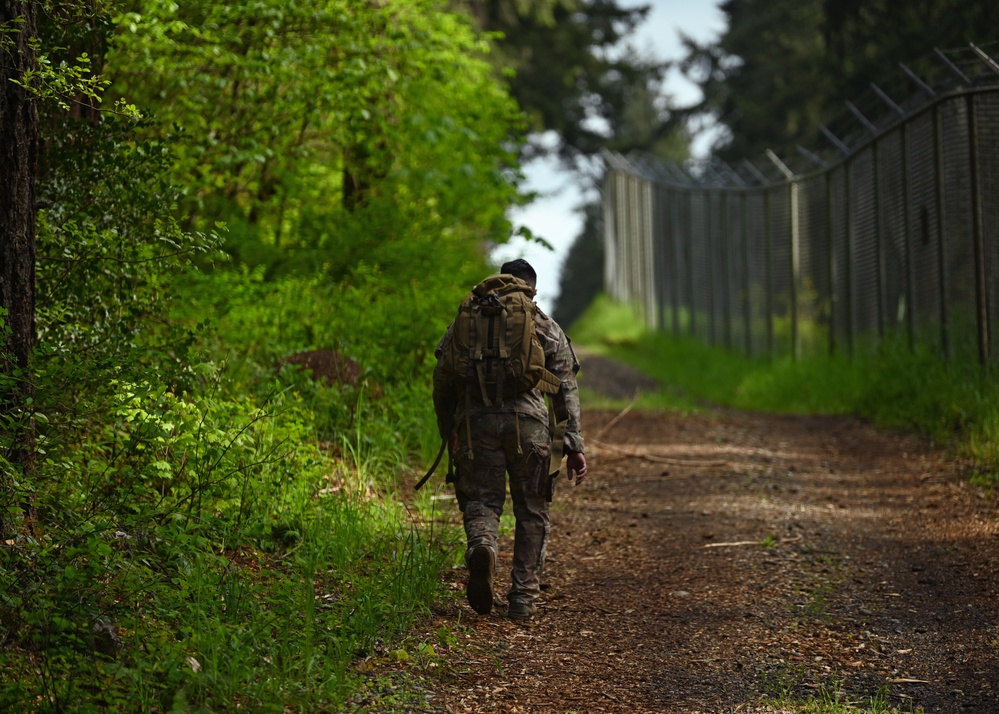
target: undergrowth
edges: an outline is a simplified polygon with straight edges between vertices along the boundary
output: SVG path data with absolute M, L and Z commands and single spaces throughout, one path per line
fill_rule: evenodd
M 386 415 L 386 407 L 366 405 L 352 390 L 274 380 L 268 399 L 234 399 L 224 370 L 208 363 L 193 366 L 185 392 L 126 379 L 109 380 L 100 395 L 102 404 L 74 407 L 80 442 L 74 451 L 56 443 L 73 435 L 39 428 L 39 451 L 45 455 L 36 479 L 22 481 L 16 499 L 32 526 L 8 541 L 0 553 L 0 708 L 6 712 L 104 711 L 335 710 L 361 685 L 354 666 L 410 626 L 439 594 L 441 569 L 450 566 L 454 556 L 448 533 L 419 530 L 394 493 L 403 450 L 364 439 Z M 357 405 L 352 427 L 328 443 L 316 438 L 318 417 L 311 403 L 328 388 Z M 39 379 L 40 401 L 60 382 Z M 65 424 L 69 415 L 50 415 Z
M 343 711 L 363 691 L 371 696 L 371 675 L 358 665 L 390 651 L 402 666 L 420 666 L 432 644 L 406 640 L 412 626 L 442 595 L 442 571 L 456 563 L 459 534 L 426 513 L 435 506 L 427 493 L 416 500 L 401 492 L 436 440 L 428 383 L 417 365 L 410 380 L 385 378 L 398 362 L 362 373 L 356 384 L 325 383 L 296 368 L 275 368 L 280 351 L 300 349 L 292 338 L 282 345 L 267 338 L 286 316 L 250 296 L 289 290 L 289 286 L 262 287 L 233 279 L 227 286 L 229 304 L 211 329 L 194 323 L 195 316 L 209 313 L 193 288 L 161 337 L 148 332 L 125 361 L 95 360 L 92 355 L 54 352 L 39 357 L 31 415 L 37 442 L 36 472 L 26 475 L 0 458 L 11 496 L 0 515 L 22 526 L 9 532 L 0 548 L 0 712 Z M 0 422 L 0 441 L 26 426 L 9 413 Z M 189 325 L 186 339 L 178 339 L 179 325 Z

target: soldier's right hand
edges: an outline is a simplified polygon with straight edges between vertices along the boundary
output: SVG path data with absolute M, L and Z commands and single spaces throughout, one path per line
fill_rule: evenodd
M 584 454 L 581 452 L 570 452 L 567 457 L 566 465 L 569 482 L 577 485 L 583 481 L 587 474 L 587 466 Z

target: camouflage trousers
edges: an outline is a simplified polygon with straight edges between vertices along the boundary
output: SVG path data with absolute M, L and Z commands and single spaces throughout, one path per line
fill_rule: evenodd
M 499 521 L 504 507 L 508 474 L 510 492 L 516 524 L 510 590 L 507 595 L 509 601 L 532 602 L 538 597 L 551 527 L 548 504 L 553 486 L 549 481 L 550 449 L 549 424 L 535 418 L 510 414 L 479 414 L 470 418 L 471 439 L 461 427 L 456 458 L 457 474 L 455 485 L 457 500 L 462 513 L 467 542 L 466 558 L 473 548 L 484 544 L 497 554 Z

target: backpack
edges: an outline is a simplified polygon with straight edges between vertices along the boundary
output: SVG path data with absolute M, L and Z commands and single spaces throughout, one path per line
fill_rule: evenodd
M 478 399 L 490 406 L 535 388 L 550 395 L 558 392 L 561 380 L 545 368 L 545 354 L 537 336 L 535 319 L 538 309 L 533 300 L 536 291 L 527 282 L 508 274 L 500 274 L 481 281 L 462 302 L 453 324 L 451 341 L 441 356 L 440 368 L 469 397 Z
M 490 406 L 527 391 L 537 389 L 549 395 L 558 395 L 561 390 L 561 380 L 545 367 L 545 354 L 537 335 L 535 317 L 539 309 L 532 299 L 537 292 L 527 283 L 509 274 L 500 274 L 480 282 L 462 302 L 452 326 L 450 341 L 445 344 L 438 360 L 437 368 L 467 402 L 478 399 Z M 561 459 L 561 442 L 566 422 L 555 424 L 555 412 L 549 399 L 549 411 L 558 445 L 553 442 L 552 459 L 553 473 L 557 473 Z M 447 447 L 447 439 L 442 439 L 441 447 L 431 467 L 415 486 L 418 491 L 429 479 L 441 461 Z M 448 483 L 453 479 L 453 462 L 449 462 Z

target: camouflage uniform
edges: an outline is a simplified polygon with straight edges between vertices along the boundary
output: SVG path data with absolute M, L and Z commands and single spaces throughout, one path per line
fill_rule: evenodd
M 549 478 L 551 443 L 548 408 L 541 391 L 530 391 L 489 407 L 471 394 L 467 397 L 445 379 L 438 368 L 434 375 L 434 402 L 442 437 L 449 438 L 452 427 L 458 434 L 458 447 L 454 456 L 456 467 L 455 489 L 467 539 L 466 559 L 475 547 L 485 545 L 496 555 L 498 548 L 498 526 L 505 499 L 507 473 L 510 478 L 510 490 L 516 522 L 509 602 L 532 603 L 538 597 L 550 531 L 549 502 L 555 486 Z M 579 367 L 567 337 L 557 323 L 539 309 L 536 318 L 536 332 L 545 354 L 547 369 L 562 380 L 561 393 L 568 419 L 563 443 L 565 452 L 584 452 L 584 444 L 580 429 L 580 407 L 575 375 Z M 450 326 L 434 352 L 439 360 L 451 337 Z

